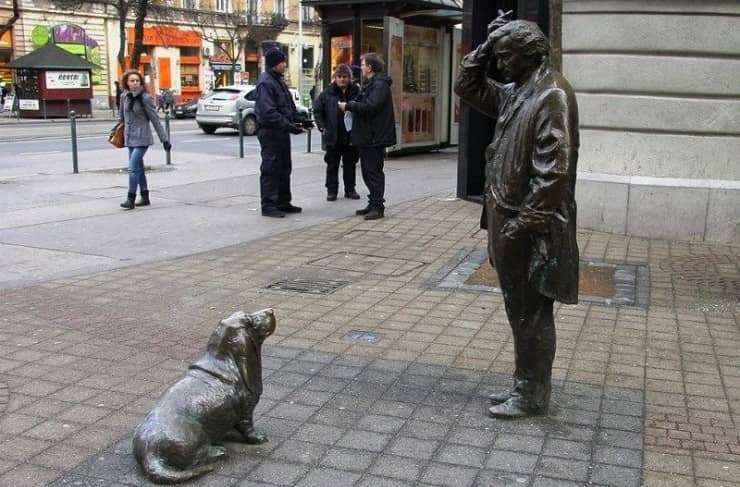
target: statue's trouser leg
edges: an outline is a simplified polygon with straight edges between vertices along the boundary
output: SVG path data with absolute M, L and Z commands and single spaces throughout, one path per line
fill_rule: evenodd
M 516 216 L 516 212 L 489 205 L 488 210 L 489 255 L 493 255 L 494 263 L 504 297 L 506 312 L 513 332 L 515 358 L 514 387 L 514 397 L 522 401 L 520 406 L 528 408 L 544 409 L 548 407 L 551 389 L 551 372 L 555 353 L 556 339 L 553 312 L 553 300 L 541 294 L 529 282 L 529 267 L 532 255 L 532 243 L 528 234 L 511 240 L 500 233 L 501 228 L 508 219 Z

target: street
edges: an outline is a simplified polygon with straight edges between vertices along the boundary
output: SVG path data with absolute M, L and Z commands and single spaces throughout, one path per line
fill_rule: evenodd
M 172 120 L 171 131 L 173 145 L 171 166 L 165 165 L 165 153 L 157 140 L 145 157 L 152 201 L 151 207 L 125 211 L 118 207 L 126 192 L 126 151 L 109 146 L 106 138 L 113 121 L 81 121 L 78 125 L 79 174 L 73 174 L 68 122 L 3 124 L 0 128 L 0 207 L 0 288 L 89 272 L 169 259 L 259 239 L 349 216 L 367 202 L 342 198 L 332 203 L 326 202 L 325 167 L 318 137 L 313 137 L 313 152 L 306 153 L 306 134 L 293 137 L 293 165 L 292 180 L 293 202 L 303 207 L 305 212 L 278 221 L 261 217 L 259 210 L 259 146 L 256 137 L 245 137 L 245 158 L 237 158 L 239 139 L 236 131 L 221 129 L 214 135 L 204 135 L 191 120 Z M 454 193 L 457 153 L 452 150 L 386 160 L 388 215 L 393 216 L 393 206 L 440 192 Z M 357 167 L 357 190 L 364 197 L 368 194 Z
M 34 123 L 4 124 L 0 129 L 0 179 L 39 174 L 61 174 L 72 172 L 72 147 L 70 121 L 59 119 L 52 122 Z M 206 135 L 198 128 L 194 119 L 173 119 L 170 123 L 173 163 L 181 153 L 203 154 L 214 157 L 239 157 L 239 138 L 236 130 L 226 128 L 220 129 L 213 135 Z M 111 120 L 93 121 L 83 120 L 77 122 L 77 146 L 80 172 L 126 166 L 126 153 L 109 145 L 107 141 L 108 133 L 115 122 Z M 164 160 L 164 154 L 155 134 L 155 145 L 150 148 L 146 159 L 147 165 Z M 256 136 L 244 136 L 244 155 L 259 154 L 259 144 Z M 292 146 L 294 151 L 307 151 L 307 134 L 292 135 Z M 320 134 L 315 129 L 312 134 L 312 151 L 321 151 Z

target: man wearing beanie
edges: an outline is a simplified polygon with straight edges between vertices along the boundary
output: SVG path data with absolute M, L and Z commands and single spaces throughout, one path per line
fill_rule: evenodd
M 280 49 L 273 47 L 264 53 L 266 69 L 257 80 L 255 112 L 259 128 L 257 134 L 261 148 L 260 187 L 262 216 L 282 218 L 288 213 L 300 213 L 302 209 L 291 204 L 290 174 L 292 170 L 290 134 L 301 134 L 303 130 L 293 99 L 283 78 L 287 66 L 286 57 Z
M 347 102 L 355 99 L 359 93 L 359 87 L 352 82 L 352 74 L 349 67 L 345 64 L 339 64 L 334 70 L 334 81 L 314 100 L 314 113 L 317 126 L 322 135 L 322 144 L 325 148 L 326 176 L 327 201 L 333 201 L 337 199 L 339 184 L 338 172 L 341 162 L 343 169 L 344 196 L 350 199 L 361 199 L 355 189 L 356 179 L 356 165 L 359 158 L 358 149 L 350 141 L 352 126 L 351 114 L 343 112 L 338 108 L 338 101 Z

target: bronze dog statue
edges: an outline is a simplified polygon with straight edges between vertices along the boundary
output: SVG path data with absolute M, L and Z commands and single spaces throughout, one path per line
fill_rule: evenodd
M 206 353 L 194 364 L 190 366 L 184 377 L 167 390 L 136 430 L 133 439 L 133 453 L 146 475 L 155 483 L 175 483 L 190 479 L 213 470 L 213 462 L 226 456 L 226 448 L 214 444 L 235 428 L 248 444 L 266 443 L 267 438 L 254 430 L 253 413 L 262 391 L 261 344 L 275 329 L 275 318 L 271 308 L 248 315 L 240 311 L 221 321 L 209 340 Z

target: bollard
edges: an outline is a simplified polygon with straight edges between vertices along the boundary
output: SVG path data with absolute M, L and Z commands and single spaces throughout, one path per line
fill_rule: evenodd
M 169 113 L 165 113 L 165 128 L 167 135 L 168 139 L 171 143 L 170 132 L 170 120 Z M 171 165 L 171 151 L 166 151 L 166 165 Z
M 312 129 L 308 127 L 307 132 L 307 153 L 311 153 L 312 147 L 311 134 L 312 136 Z M 313 120 L 313 113 L 312 109 L 309 108 L 309 120 Z
M 72 151 L 73 171 L 74 174 L 78 174 L 78 160 L 77 143 L 76 136 L 77 138 L 76 129 L 76 115 L 74 110 L 70 110 L 68 114 L 70 120 L 71 138 Z
M 243 115 L 243 111 L 244 111 L 241 107 L 238 111 L 238 117 L 239 139 L 239 158 L 244 158 L 244 136 Z

